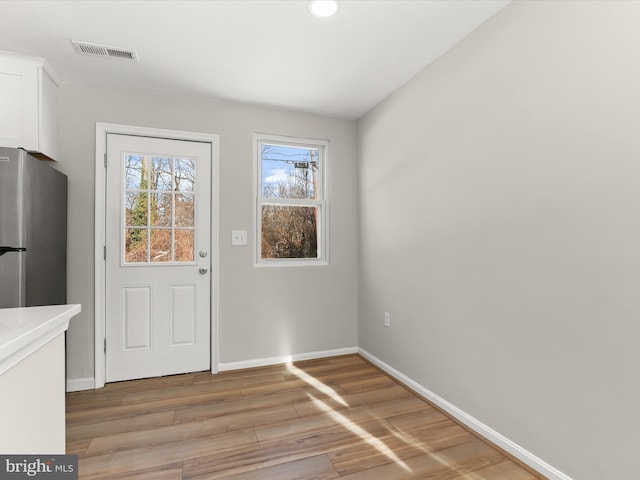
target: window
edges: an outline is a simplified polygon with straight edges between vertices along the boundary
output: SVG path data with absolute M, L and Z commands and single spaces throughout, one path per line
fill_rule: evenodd
M 195 195 L 195 160 L 190 158 L 167 157 L 148 154 L 124 153 L 124 168 L 125 182 L 123 219 L 124 223 L 124 264 L 183 262 L 194 262 L 194 236 L 195 226 L 194 217 Z
M 311 140 L 261 135 L 255 135 L 257 165 L 256 252 L 257 265 L 295 265 L 326 264 L 328 259 L 327 244 L 327 227 L 328 205 L 327 201 L 328 155 L 328 141 Z

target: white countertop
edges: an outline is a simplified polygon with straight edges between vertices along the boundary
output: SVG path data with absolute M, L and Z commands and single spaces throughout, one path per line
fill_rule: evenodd
M 0 309 L 0 375 L 34 352 L 60 334 L 67 330 L 70 318 L 79 313 L 82 307 L 78 304 L 61 305 L 34 307 Z

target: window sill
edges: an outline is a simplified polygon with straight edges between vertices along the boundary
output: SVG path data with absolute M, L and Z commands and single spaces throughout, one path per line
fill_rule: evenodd
M 315 267 L 328 266 L 329 262 L 325 260 L 314 260 L 292 259 L 274 259 L 272 260 L 262 260 L 254 263 L 254 267 L 259 268 L 267 268 L 298 267 Z

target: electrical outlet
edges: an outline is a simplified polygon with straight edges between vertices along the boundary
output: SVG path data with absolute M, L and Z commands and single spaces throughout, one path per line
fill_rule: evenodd
M 384 323 L 385 327 L 390 327 L 390 323 L 391 319 L 390 314 L 389 312 L 385 312 L 384 315 Z

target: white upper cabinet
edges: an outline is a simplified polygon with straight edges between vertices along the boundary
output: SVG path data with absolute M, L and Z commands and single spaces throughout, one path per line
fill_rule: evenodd
M 54 80 L 55 74 L 43 59 L 23 56 L 0 51 L 0 146 L 9 147 L 20 147 L 39 156 L 55 160 L 58 152 L 58 83 Z

